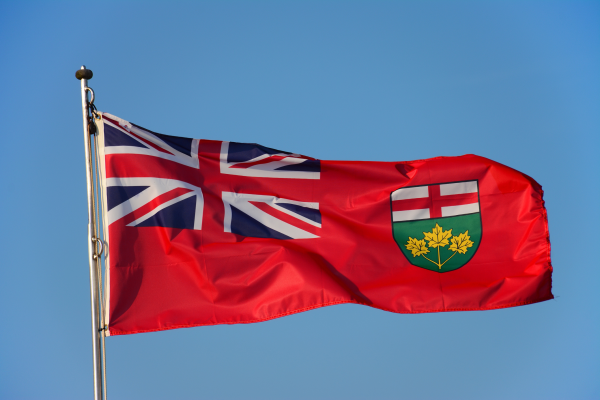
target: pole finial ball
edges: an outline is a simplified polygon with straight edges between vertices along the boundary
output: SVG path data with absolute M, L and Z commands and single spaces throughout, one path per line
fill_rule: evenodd
M 79 80 L 84 79 L 88 80 L 92 78 L 93 77 L 93 73 L 91 70 L 87 69 L 83 66 L 82 65 L 82 69 L 77 70 L 75 74 L 76 78 Z

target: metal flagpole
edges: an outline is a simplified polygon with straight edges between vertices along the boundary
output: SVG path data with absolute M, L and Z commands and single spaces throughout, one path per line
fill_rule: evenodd
M 90 279 L 91 311 L 92 317 L 93 376 L 94 386 L 94 400 L 102 400 L 103 396 L 103 380 L 102 357 L 103 349 L 101 345 L 101 337 L 104 333 L 99 326 L 100 322 L 99 284 L 98 275 L 100 258 L 96 250 L 96 245 L 98 240 L 95 235 L 96 227 L 93 180 L 92 160 L 90 134 L 89 128 L 91 120 L 89 118 L 89 104 L 94 102 L 94 95 L 92 89 L 88 87 L 87 81 L 93 77 L 93 72 L 83 66 L 76 73 L 76 78 L 81 81 L 82 112 L 85 148 L 88 209 L 88 252 Z M 88 103 L 88 90 L 91 95 L 91 99 Z

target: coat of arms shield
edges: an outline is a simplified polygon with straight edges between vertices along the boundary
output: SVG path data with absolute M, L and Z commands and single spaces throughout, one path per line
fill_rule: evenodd
M 442 183 L 417 186 L 403 187 L 393 191 L 390 195 L 393 237 L 403 253 L 412 265 L 440 273 L 456 270 L 470 261 L 478 249 L 482 236 L 482 228 L 479 197 L 478 180 Z

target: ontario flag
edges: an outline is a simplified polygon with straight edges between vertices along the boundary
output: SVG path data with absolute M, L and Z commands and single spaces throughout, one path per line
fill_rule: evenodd
M 550 247 L 547 218 L 541 186 L 527 175 L 488 159 L 473 155 L 401 162 L 327 161 L 253 144 L 179 137 L 156 133 L 106 113 L 99 113 L 98 124 L 104 233 L 107 250 L 106 318 L 110 336 L 206 325 L 259 322 L 323 306 L 353 302 L 397 313 L 488 310 L 529 304 L 552 299 Z

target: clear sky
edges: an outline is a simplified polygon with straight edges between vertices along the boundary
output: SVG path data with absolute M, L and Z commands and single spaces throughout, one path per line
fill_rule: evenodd
M 80 91 L 74 72 L 83 64 L 95 72 L 90 84 L 95 91 L 97 108 L 163 134 L 255 143 L 324 159 L 398 161 L 473 153 L 504 163 L 535 178 L 544 187 L 552 245 L 555 301 L 496 311 L 400 315 L 356 305 L 333 306 L 257 324 L 203 327 L 107 338 L 108 396 L 114 399 L 600 399 L 600 246 L 598 241 L 600 172 L 600 1 L 235 1 L 195 2 L 13 1 L 0 1 L 0 113 L 2 124 L 0 160 L 0 399 L 84 399 L 93 396 L 86 231 L 87 215 Z

